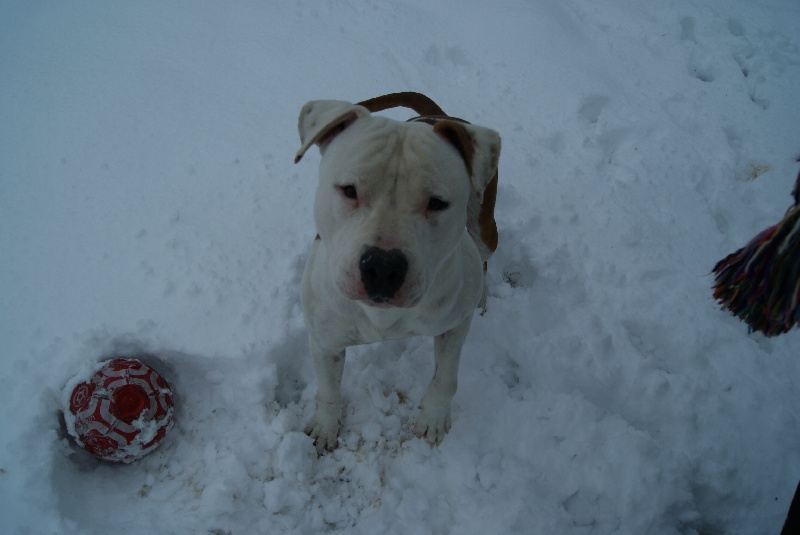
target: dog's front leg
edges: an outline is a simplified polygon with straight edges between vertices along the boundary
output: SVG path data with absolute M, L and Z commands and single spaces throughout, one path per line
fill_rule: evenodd
M 332 451 L 336 447 L 341 414 L 343 406 L 340 389 L 345 359 L 345 349 L 338 352 L 328 352 L 320 348 L 312 338 L 310 342 L 311 352 L 317 379 L 316 414 L 307 427 L 305 431 L 314 441 L 318 454 L 320 454 L 325 450 Z
M 421 412 L 415 427 L 415 433 L 419 438 L 424 438 L 432 445 L 440 444 L 451 427 L 451 401 L 456 392 L 458 369 L 461 351 L 471 323 L 472 315 L 456 327 L 434 338 L 435 372 L 426 394 L 421 403 Z

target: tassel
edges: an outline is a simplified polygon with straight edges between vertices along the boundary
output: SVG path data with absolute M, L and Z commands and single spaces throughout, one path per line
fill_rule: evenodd
M 727 309 L 748 325 L 750 331 L 759 331 L 769 337 L 787 332 L 800 323 L 800 230 L 800 173 L 793 192 L 795 202 L 780 223 L 763 231 L 746 245 L 717 263 L 713 270 L 715 274 L 714 298 L 720 303 L 723 309 Z

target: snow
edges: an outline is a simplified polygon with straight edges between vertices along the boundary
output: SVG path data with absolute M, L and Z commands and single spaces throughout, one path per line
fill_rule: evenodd
M 5 2 L 0 5 L 0 296 L 0 518 L 4 533 L 309 533 L 778 534 L 800 474 L 800 333 L 766 339 L 717 308 L 710 291 L 714 263 L 781 218 L 788 205 L 800 154 L 800 82 L 799 7 L 795 0 L 672 2 L 550 0 L 494 2 L 437 0 L 309 2 Z M 450 435 L 434 450 L 412 435 L 417 407 L 433 369 L 431 340 L 419 338 L 352 349 L 342 387 L 349 403 L 337 451 L 319 458 L 302 430 L 312 415 L 314 386 L 297 289 L 314 229 L 311 211 L 319 159 L 315 151 L 295 167 L 297 113 L 308 99 L 359 100 L 404 89 L 425 92 L 451 114 L 498 130 L 503 138 L 497 213 L 501 244 L 489 267 L 491 294 L 487 316 L 476 318 L 464 349 Z M 99 462 L 80 451 L 67 438 L 60 418 L 62 390 L 76 375 L 110 356 L 141 356 L 168 379 L 176 394 L 176 422 L 160 449 L 129 466 Z

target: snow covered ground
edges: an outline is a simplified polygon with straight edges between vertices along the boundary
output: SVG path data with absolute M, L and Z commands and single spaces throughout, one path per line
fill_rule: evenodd
M 18 534 L 195 533 L 516 534 L 777 534 L 800 474 L 800 333 L 765 339 L 717 308 L 710 291 L 714 263 L 784 216 L 800 157 L 800 5 L 795 0 L 731 1 L 552 0 L 487 2 L 450 0 L 254 2 L 37 2 L 2 0 L 0 12 L 0 532 Z M 433 370 L 431 340 L 419 338 L 351 350 L 342 388 L 349 401 L 338 450 L 318 459 L 302 429 L 312 415 L 314 388 L 297 289 L 308 246 L 315 233 L 311 211 L 318 161 L 316 151 L 295 167 L 297 113 L 308 99 L 331 98 L 355 101 L 402 89 L 425 92 L 450 113 L 498 130 L 503 137 L 497 219 L 502 243 L 490 266 L 489 313 L 475 319 L 464 351 L 451 433 L 437 450 L 412 436 L 416 408 Z M 147 355 L 177 391 L 177 423 L 160 449 L 130 466 L 101 463 L 74 448 L 60 426 L 62 388 L 76 374 L 111 356 Z

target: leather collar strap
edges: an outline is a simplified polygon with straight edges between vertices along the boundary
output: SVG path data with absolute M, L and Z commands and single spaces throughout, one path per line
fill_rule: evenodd
M 407 122 L 423 122 L 434 125 L 439 121 L 445 119 L 466 124 L 470 124 L 468 121 L 447 115 L 434 101 L 425 95 L 415 92 L 398 92 L 377 97 L 360 102 L 357 104 L 366 108 L 373 113 L 396 107 L 403 107 L 411 109 L 421 115 L 408 120 Z

